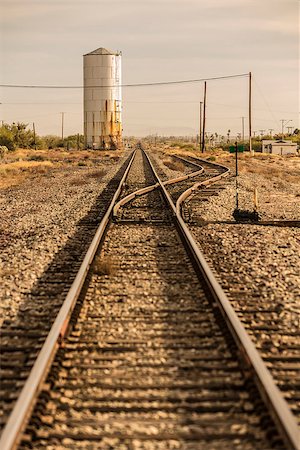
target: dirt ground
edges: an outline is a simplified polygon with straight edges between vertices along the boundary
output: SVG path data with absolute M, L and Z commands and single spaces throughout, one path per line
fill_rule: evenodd
M 123 156 L 124 151 L 98 151 L 84 150 L 76 151 L 74 150 L 66 151 L 62 149 L 46 150 L 17 149 L 15 152 L 8 152 L 0 162 L 0 189 L 4 189 L 13 186 L 19 185 L 31 178 L 46 176 L 54 170 L 61 169 L 68 167 L 93 167 L 106 158 L 118 161 L 121 156 Z
M 248 152 L 238 154 L 238 167 L 240 188 L 241 208 L 253 208 L 253 202 L 254 190 L 257 189 L 258 199 L 258 207 L 263 211 L 268 210 L 265 218 L 292 219 L 300 220 L 300 155 L 283 155 L 285 156 L 256 153 L 253 156 Z M 231 169 L 232 175 L 235 175 L 235 154 L 231 154 L 222 150 L 212 150 L 201 153 L 197 150 L 185 150 L 184 148 L 163 146 L 158 147 L 153 151 L 162 152 L 169 155 L 175 154 L 195 156 L 221 164 L 223 164 Z M 285 206 L 279 218 L 278 212 L 272 216 L 271 209 L 278 210 L 278 204 Z M 234 199 L 234 192 L 231 197 Z
M 284 156 L 256 153 L 252 157 L 248 151 L 238 155 L 238 161 L 239 175 L 245 186 L 246 203 L 252 202 L 254 188 L 258 191 L 259 204 L 267 203 L 269 208 L 278 201 L 287 204 L 289 209 L 300 204 L 300 156 L 288 155 Z M 94 167 L 107 159 L 117 162 L 125 151 L 105 151 L 77 150 L 66 151 L 62 149 L 46 150 L 31 150 L 19 149 L 7 154 L 4 159 L 0 160 L 0 190 L 24 183 L 27 180 L 46 177 L 53 173 L 67 168 L 86 167 Z M 179 154 L 196 156 L 231 167 L 232 174 L 235 175 L 235 155 L 221 150 L 213 150 L 207 151 L 203 154 L 188 145 L 184 148 L 158 144 L 156 148 L 149 150 L 162 152 L 166 155 Z

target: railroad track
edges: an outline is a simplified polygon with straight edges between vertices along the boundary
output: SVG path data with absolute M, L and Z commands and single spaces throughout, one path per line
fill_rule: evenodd
M 233 283 L 232 271 L 224 272 L 221 267 L 225 264 L 221 261 L 217 264 L 209 264 L 215 267 L 214 274 L 222 286 L 233 306 L 235 311 L 258 349 L 260 354 L 285 398 L 299 425 L 300 425 L 300 333 L 299 310 L 297 302 L 297 293 L 295 293 L 295 301 L 283 302 L 275 297 L 271 290 L 267 296 L 262 294 L 261 289 L 251 284 L 247 286 L 240 282 Z M 201 234 L 201 228 L 205 223 L 199 219 L 203 206 L 203 202 L 208 201 L 211 196 L 218 195 L 219 190 L 223 188 L 226 178 L 203 190 L 196 190 L 188 198 L 188 202 L 183 205 L 182 214 L 187 222 L 196 240 Z M 297 221 L 285 221 L 263 222 L 258 223 L 264 226 L 298 226 Z M 204 244 L 199 242 L 200 247 L 205 249 L 208 255 L 210 243 Z M 193 162 L 198 162 L 201 160 L 194 157 L 186 157 Z
M 34 362 L 43 344 L 53 322 L 79 269 L 95 233 L 109 205 L 129 162 L 128 157 L 113 178 L 108 183 L 105 189 L 99 196 L 89 212 L 77 225 L 77 233 L 69 239 L 64 247 L 57 254 L 49 266 L 30 291 L 24 295 L 24 300 L 20 307 L 20 312 L 14 320 L 5 320 L 0 330 L 0 355 L 1 359 L 0 370 L 0 386 L 1 390 L 0 409 L 0 430 L 2 430 L 13 407 L 25 383 Z
M 19 448 L 176 449 L 247 449 L 298 448 L 297 429 L 294 419 L 227 300 L 208 268 L 167 191 L 145 154 L 138 148 L 131 166 L 126 169 L 120 187 L 124 184 L 128 172 L 123 201 L 115 211 L 115 223 L 109 221 L 119 194 L 117 190 L 78 273 L 2 434 L 1 448 L 7 450 L 19 443 Z M 160 187 L 128 200 L 129 194 L 158 183 Z M 172 194 L 179 199 L 178 192 Z

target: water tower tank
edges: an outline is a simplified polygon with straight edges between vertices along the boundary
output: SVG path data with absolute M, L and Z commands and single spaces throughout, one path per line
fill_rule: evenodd
M 122 135 L 121 108 L 121 52 L 113 52 L 104 48 L 100 48 L 84 55 L 84 128 L 85 144 L 87 148 L 102 149 L 115 149 L 121 147 Z

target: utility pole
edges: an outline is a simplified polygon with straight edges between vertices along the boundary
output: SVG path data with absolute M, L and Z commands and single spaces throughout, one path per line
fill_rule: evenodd
M 36 135 L 35 128 L 35 124 L 33 121 L 33 127 L 34 141 L 34 145 L 35 151 L 37 149 L 36 142 Z
M 252 74 L 253 73 L 249 72 L 249 150 L 251 155 L 254 155 L 254 153 L 252 149 Z
M 245 117 L 241 117 L 242 119 L 242 142 L 244 142 L 244 137 L 245 139 L 244 132 L 244 121 Z
M 269 132 L 272 139 L 272 134 L 274 130 L 275 129 L 269 129 Z
M 284 124 L 284 120 L 286 119 L 281 119 L 281 128 L 282 140 L 283 138 Z
M 205 130 L 206 112 L 206 97 L 207 83 L 205 80 L 204 85 L 204 99 L 203 116 L 203 120 L 202 137 L 202 153 L 206 152 L 205 151 Z
M 286 124 L 292 121 L 291 119 L 288 120 L 284 119 L 279 120 L 281 121 L 281 128 L 282 140 L 284 137 L 284 126 L 288 125 Z
M 203 102 L 201 100 L 200 103 L 200 115 L 199 132 L 199 141 L 200 153 L 202 150 L 202 106 Z
M 64 114 L 66 113 L 62 112 L 61 111 L 62 119 L 61 126 L 61 130 L 62 142 L 64 139 Z
M 235 167 L 236 171 L 235 175 L 236 185 L 236 210 L 240 209 L 239 208 L 238 197 L 238 144 L 236 140 L 235 145 Z
M 261 135 L 261 139 L 262 138 L 265 132 L 265 130 L 259 130 Z

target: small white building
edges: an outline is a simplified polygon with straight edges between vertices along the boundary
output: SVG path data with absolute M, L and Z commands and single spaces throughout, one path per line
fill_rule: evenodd
M 262 140 L 262 153 L 267 153 L 280 155 L 293 154 L 297 154 L 297 144 L 289 140 Z

